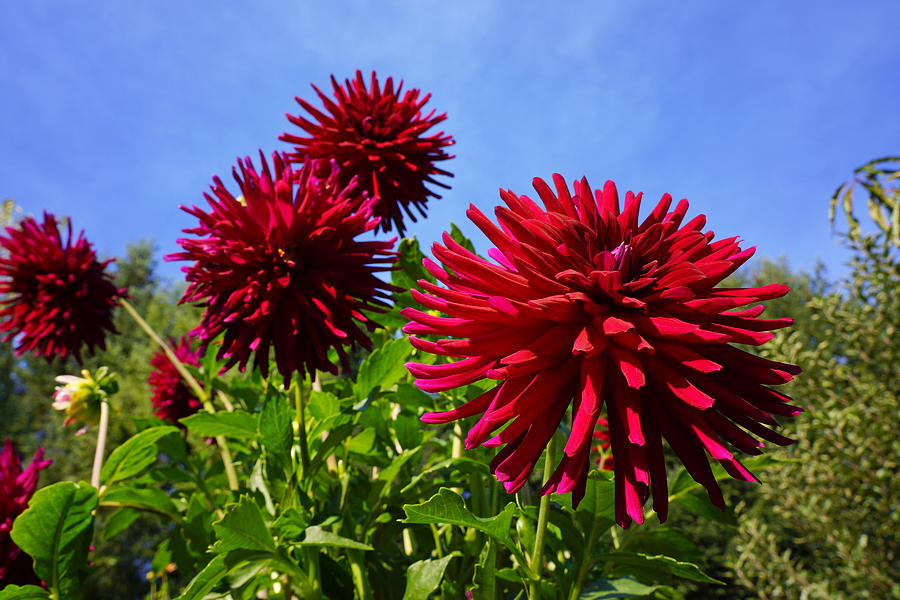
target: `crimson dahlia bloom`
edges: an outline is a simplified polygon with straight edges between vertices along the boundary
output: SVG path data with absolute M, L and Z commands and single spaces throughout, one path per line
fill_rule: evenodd
M 329 115 L 300 98 L 295 98 L 312 120 L 301 116 L 286 115 L 290 121 L 304 130 L 309 137 L 285 133 L 279 139 L 295 145 L 295 153 L 290 155 L 292 161 L 303 162 L 312 159 L 324 159 L 319 165 L 319 176 L 325 178 L 329 170 L 328 160 L 336 160 L 340 168 L 339 185 L 345 187 L 354 176 L 358 176 L 359 192 L 366 191 L 370 197 L 378 198 L 373 214 L 382 218 L 381 228 L 388 232 L 392 225 L 401 236 L 405 232 L 403 212 L 415 222 L 416 218 L 409 206 L 415 207 L 423 217 L 429 197 L 441 198 L 425 185 L 432 184 L 446 189 L 450 187 L 435 180 L 433 175 L 453 175 L 435 166 L 436 162 L 454 158 L 443 150 L 454 143 L 452 137 L 441 132 L 426 136 L 426 131 L 445 120 L 447 114 L 435 115 L 434 109 L 423 117 L 420 111 L 430 98 L 430 92 L 419 98 L 420 90 L 411 88 L 401 98 L 402 80 L 395 90 L 390 76 L 381 89 L 373 70 L 368 89 L 361 72 L 357 71 L 355 81 L 346 80 L 342 87 L 332 75 L 331 81 L 336 102 L 327 97 L 318 87 L 312 85 Z
M 742 250 L 736 237 L 714 241 L 702 215 L 683 223 L 689 205 L 684 199 L 670 212 L 671 197 L 666 194 L 643 223 L 638 220 L 641 195 L 626 194 L 623 211 L 612 181 L 594 195 L 585 178 L 575 184 L 573 196 L 561 176 L 554 175 L 555 192 L 541 179 L 533 180 L 544 209 L 527 197 L 501 191 L 506 206 L 495 209 L 498 227 L 472 205 L 467 213 L 496 247 L 488 251 L 496 265 L 466 250 L 446 235 L 432 250 L 445 269 L 426 258 L 425 266 L 445 287 L 419 281 L 426 293 L 412 292 L 420 304 L 450 316 L 442 317 L 406 308 L 408 334 L 443 336 L 435 342 L 411 336 L 415 348 L 463 360 L 441 365 L 408 364 L 420 388 L 431 393 L 489 378 L 499 382 L 493 389 L 449 412 L 424 414 L 423 421 L 439 424 L 480 414 L 466 441 L 467 446 L 503 446 L 490 467 L 509 493 L 521 488 L 571 404 L 571 431 L 560 463 L 542 491 L 572 492 L 576 505 L 584 495 L 593 430 L 605 406 L 614 466 L 616 519 L 622 526 L 643 521 L 643 507 L 651 492 L 661 521 L 667 516 L 667 487 L 662 442 L 665 438 L 693 478 L 706 488 L 714 505 L 725 506 L 708 461 L 707 453 L 735 478 L 756 481 L 730 448 L 757 455 L 762 444 L 754 435 L 783 446 L 791 441 L 772 430 L 775 415 L 794 415 L 800 410 L 785 403 L 790 398 L 766 386 L 788 382 L 800 369 L 753 355 L 729 344 L 761 345 L 774 335 L 769 331 L 790 325 L 791 319 L 759 319 L 764 307 L 753 303 L 782 296 L 790 288 L 777 284 L 745 289 L 715 287 L 749 258 L 755 249 Z
M 30 217 L 23 220 L 18 227 L 6 227 L 6 237 L 0 235 L 0 244 L 6 251 L 6 255 L 0 258 L 0 331 L 6 332 L 4 342 L 17 341 L 16 356 L 29 351 L 50 361 L 55 355 L 64 358 L 71 355 L 80 363 L 82 346 L 86 346 L 91 355 L 96 348 L 105 349 L 106 332 L 116 332 L 112 320 L 113 310 L 124 291 L 116 288 L 105 268 L 112 260 L 100 262 L 82 230 L 73 244 L 71 221 L 64 242 L 55 216 L 45 212 L 42 225 Z
M 151 356 L 150 363 L 153 370 L 149 376 L 148 382 L 152 390 L 151 402 L 156 416 L 179 425 L 179 420 L 195 413 L 202 407 L 201 401 L 194 395 L 163 350 L 159 349 Z M 199 358 L 188 336 L 183 336 L 179 339 L 170 338 L 170 344 L 177 358 L 184 364 L 200 367 Z
M 38 449 L 28 467 L 23 472 L 20 459 L 11 441 L 7 438 L 0 454 L 0 590 L 8 585 L 41 585 L 40 579 L 34 574 L 31 557 L 21 551 L 11 538 L 10 533 L 16 517 L 26 509 L 28 502 L 36 490 L 39 471 L 50 465 L 52 461 L 43 459 L 44 448 Z
M 348 368 L 347 349 L 355 343 L 372 349 L 366 330 L 376 327 L 361 311 L 383 312 L 393 287 L 378 278 L 377 273 L 390 269 L 397 256 L 391 249 L 394 241 L 360 241 L 354 238 L 377 227 L 380 219 L 372 217 L 374 199 L 364 199 L 361 204 L 354 198 L 353 183 L 341 188 L 336 169 L 323 179 L 318 161 L 307 162 L 298 174 L 280 154 L 273 154 L 274 175 L 261 153 L 262 170 L 259 174 L 248 159 L 239 160 L 234 175 L 243 197 L 237 200 L 216 176 L 211 195 L 205 194 L 211 212 L 195 207 L 182 209 L 200 220 L 200 226 L 183 231 L 198 237 L 177 240 L 185 251 L 167 256 L 165 260 L 191 260 L 194 264 L 183 268 L 189 285 L 181 302 L 198 302 L 207 307 L 200 325 L 190 333 L 199 339 L 203 352 L 218 335 L 225 334 L 217 356 L 227 358 L 225 369 L 237 364 L 244 369 L 254 353 L 253 364 L 268 377 L 270 348 L 286 386 L 293 373 L 338 372 L 327 353 L 334 348 L 343 367 Z

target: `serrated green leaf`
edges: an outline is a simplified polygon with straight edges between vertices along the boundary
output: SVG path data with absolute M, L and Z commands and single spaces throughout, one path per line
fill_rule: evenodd
M 231 551 L 244 550 L 258 552 L 275 552 L 275 541 L 265 523 L 259 508 L 249 496 L 242 496 L 238 504 L 234 506 L 227 515 L 213 525 L 218 541 L 214 547 L 214 551 L 221 554 Z
M 464 527 L 470 527 L 489 535 L 511 550 L 517 550 L 511 538 L 510 528 L 515 512 L 515 505 L 511 503 L 507 504 L 499 514 L 493 517 L 483 518 L 475 516 L 466 508 L 462 497 L 456 492 L 447 488 L 441 488 L 438 493 L 424 503 L 418 504 L 407 504 L 402 507 L 407 516 L 403 522 L 420 524 L 447 523 Z
M 49 593 L 42 588 L 32 585 L 21 586 L 15 585 L 9 585 L 0 590 L 0 600 L 46 600 L 50 598 Z
M 409 566 L 407 573 L 407 582 L 402 600 L 427 600 L 430 594 L 438 588 L 448 564 L 456 555 L 450 554 L 439 559 L 418 561 Z
M 114 450 L 107 459 L 101 471 L 101 481 L 107 486 L 115 482 L 138 474 L 154 462 L 158 452 L 157 442 L 162 438 L 169 435 L 179 433 L 178 428 L 169 425 L 153 427 L 139 432 Z
M 85 568 L 88 549 L 92 537 L 94 518 L 93 513 L 98 503 L 96 489 L 86 483 L 60 482 L 38 490 L 32 498 L 27 509 L 15 520 L 11 533 L 12 541 L 33 558 L 35 572 L 59 598 L 76 599 L 82 597 L 81 582 L 82 572 Z
M 204 437 L 215 437 L 221 435 L 238 439 L 252 439 L 256 437 L 258 426 L 256 416 L 241 410 L 236 410 L 232 412 L 221 412 L 214 414 L 206 412 L 200 412 L 180 420 L 181 424 L 185 425 L 191 432 Z
M 372 546 L 347 538 L 332 533 L 318 526 L 311 526 L 306 529 L 303 541 L 297 542 L 297 546 L 317 546 L 336 547 L 369 551 L 373 550 Z
M 377 387 L 383 390 L 388 389 L 402 380 L 408 374 L 405 365 L 413 349 L 407 337 L 390 340 L 369 355 L 360 366 L 356 381 L 353 386 L 355 397 L 360 401 L 367 399 L 371 391 Z
M 290 405 L 277 386 L 269 386 L 266 396 L 265 404 L 259 418 L 259 430 L 260 442 L 267 451 L 283 461 L 289 460 L 289 453 L 293 440 L 292 417 Z
M 228 568 L 226 567 L 224 557 L 220 555 L 213 558 L 190 582 L 182 594 L 178 596 L 175 600 L 203 600 L 219 583 L 228 573 Z

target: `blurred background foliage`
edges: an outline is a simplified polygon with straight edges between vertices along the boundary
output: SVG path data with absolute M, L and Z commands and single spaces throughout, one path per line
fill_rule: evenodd
M 692 542 L 705 559 L 708 574 L 729 584 L 724 586 L 680 582 L 675 597 L 712 598 L 817 599 L 900 598 L 900 441 L 896 424 L 900 409 L 900 248 L 896 225 L 900 204 L 896 159 L 881 159 L 860 167 L 852 180 L 839 187 L 832 200 L 832 215 L 839 202 L 846 212 L 849 231 L 840 235 L 853 251 L 850 275 L 840 281 L 830 281 L 823 266 L 811 274 L 792 270 L 788 259 L 763 259 L 731 281 L 733 285 L 761 285 L 777 281 L 789 284 L 794 291 L 786 297 L 769 303 L 768 316 L 792 316 L 796 324 L 762 349 L 768 357 L 801 365 L 805 372 L 790 384 L 789 394 L 806 410 L 782 428 L 797 444 L 772 451 L 787 462 L 759 473 L 763 486 L 728 482 L 725 491 L 735 515 L 715 520 L 701 519 L 679 507 L 674 507 L 669 524 Z M 93 430 L 76 439 L 49 406 L 55 375 L 75 371 L 76 367 L 26 356 L 14 357 L 8 345 L 0 345 L 0 438 L 11 437 L 26 458 L 42 445 L 55 463 L 42 474 L 42 482 L 86 479 L 94 447 Z M 147 517 L 110 541 L 94 540 L 101 563 L 88 581 L 87 598 L 146 598 L 151 586 L 145 579 L 158 543 L 167 535 L 164 524 Z M 191 329 L 199 316 L 195 308 L 175 305 L 182 289 L 156 279 L 153 243 L 144 240 L 129 247 L 127 255 L 115 261 L 119 286 L 128 288 L 133 304 L 155 329 L 166 335 L 179 335 Z M 87 362 L 86 369 L 108 364 L 117 371 L 122 386 L 116 405 L 123 415 L 151 416 L 148 382 L 151 347 L 127 315 L 119 314 L 116 325 L 122 335 L 110 337 L 108 349 Z M 114 419 L 109 444 L 113 447 L 134 433 L 131 419 Z M 863 228 L 853 211 L 853 194 L 865 194 L 873 227 Z M 3 210 L 6 223 L 15 215 L 8 201 Z

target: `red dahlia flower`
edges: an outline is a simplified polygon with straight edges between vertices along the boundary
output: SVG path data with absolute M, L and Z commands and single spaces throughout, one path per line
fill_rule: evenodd
M 6 251 L 6 256 L 0 258 L 0 320 L 0 331 L 7 332 L 4 341 L 17 340 L 16 355 L 29 351 L 50 361 L 56 355 L 65 358 L 72 354 L 80 364 L 82 344 L 93 354 L 95 348 L 105 349 L 105 333 L 115 331 L 112 320 L 113 309 L 124 291 L 117 289 L 105 268 L 112 260 L 100 262 L 90 244 L 81 232 L 73 245 L 71 221 L 64 243 L 55 217 L 45 212 L 42 226 L 32 218 L 25 218 L 17 228 L 6 227 L 7 238 L 0 235 L 0 244 Z
M 290 121 L 304 130 L 309 137 L 285 133 L 279 139 L 295 145 L 295 153 L 290 155 L 292 161 L 302 162 L 312 159 L 324 159 L 319 164 L 319 177 L 327 178 L 329 170 L 328 160 L 335 160 L 340 168 L 339 181 L 342 188 L 354 177 L 358 176 L 359 192 L 366 191 L 370 197 L 377 198 L 374 214 L 382 218 L 381 226 L 384 231 L 391 230 L 391 223 L 400 235 L 404 234 L 403 211 L 415 223 L 416 217 L 410 209 L 411 204 L 424 216 L 428 197 L 441 198 L 425 185 L 432 184 L 448 189 L 447 185 L 434 180 L 432 175 L 453 175 L 435 166 L 435 162 L 454 158 L 443 150 L 454 143 L 451 136 L 440 132 L 427 136 L 424 132 L 446 119 L 446 114 L 436 115 L 434 109 L 422 118 L 421 110 L 430 98 L 430 93 L 419 99 L 420 89 L 410 89 L 401 97 L 402 80 L 395 90 L 390 76 L 381 89 L 373 71 L 368 89 L 361 72 L 357 71 L 355 81 L 346 80 L 343 87 L 331 76 L 336 103 L 313 85 L 329 116 L 297 96 L 297 101 L 316 122 L 300 116 L 286 115 Z
M 795 415 L 799 410 L 785 403 L 790 398 L 766 386 L 789 381 L 799 368 L 761 358 L 729 344 L 762 344 L 773 336 L 769 331 L 790 325 L 791 319 L 758 319 L 764 307 L 747 305 L 785 295 L 789 287 L 775 284 L 749 290 L 715 287 L 752 255 L 755 249 L 741 250 L 737 237 L 714 241 L 702 215 L 682 223 L 689 204 L 684 199 L 669 213 L 671 197 L 666 194 L 644 222 L 637 221 L 641 196 L 627 192 L 623 211 L 612 181 L 594 196 L 585 178 L 576 183 L 573 196 L 561 176 L 555 175 L 556 194 L 542 179 L 533 182 L 546 209 L 509 191 L 500 193 L 509 208 L 497 207 L 498 227 L 473 206 L 467 213 L 496 247 L 488 253 L 498 264 L 476 257 L 444 234 L 445 247 L 435 243 L 434 254 L 447 270 L 426 259 L 425 266 L 446 288 L 420 281 L 425 293 L 413 292 L 419 303 L 450 316 L 439 318 L 421 310 L 406 309 L 408 334 L 445 336 L 438 341 L 410 338 L 418 349 L 463 360 L 441 365 L 409 364 L 420 388 L 435 393 L 489 377 L 499 385 L 450 412 L 425 414 L 423 421 L 436 424 L 481 414 L 466 440 L 467 447 L 505 445 L 490 465 L 509 493 L 522 487 L 571 403 L 572 426 L 562 459 L 542 491 L 571 492 L 576 505 L 584 493 L 593 431 L 605 404 L 615 473 L 616 519 L 623 526 L 643 520 L 643 506 L 651 492 L 661 521 L 667 515 L 667 485 L 662 443 L 664 437 L 694 479 L 706 488 L 714 505 L 725 506 L 708 462 L 707 453 L 735 478 L 756 481 L 729 448 L 759 455 L 762 444 L 751 433 L 782 446 L 791 441 L 771 430 L 774 415 Z
M 195 413 L 202 407 L 201 401 L 194 395 L 163 350 L 159 348 L 149 360 L 153 370 L 147 380 L 153 392 L 151 400 L 156 416 L 174 423 L 178 424 L 179 420 Z M 183 336 L 177 340 L 173 338 L 170 340 L 173 351 L 181 363 L 199 367 L 199 358 L 188 336 Z
M 43 448 L 38 449 L 28 467 L 22 471 L 20 457 L 16 452 L 11 441 L 7 438 L 0 454 L 0 590 L 7 585 L 40 585 L 40 580 L 34 575 L 31 557 L 21 551 L 11 538 L 10 533 L 14 521 L 27 507 L 28 502 L 34 493 L 37 485 L 39 471 L 51 464 L 52 460 L 43 460 Z
M 201 220 L 199 227 L 183 230 L 197 239 L 178 239 L 185 251 L 167 256 L 165 260 L 193 260 L 193 265 L 183 268 L 189 285 L 181 302 L 201 302 L 206 308 L 201 324 L 191 333 L 199 338 L 203 352 L 218 335 L 225 334 L 217 357 L 227 357 L 225 369 L 237 363 L 243 370 L 254 352 L 254 363 L 267 378 L 271 347 L 279 373 L 288 385 L 292 372 L 337 371 L 327 355 L 333 347 L 344 367 L 348 368 L 347 349 L 355 342 L 371 349 L 370 339 L 360 325 L 371 331 L 376 326 L 361 311 L 383 312 L 393 287 L 378 278 L 377 273 L 388 270 L 397 257 L 391 250 L 394 241 L 359 241 L 354 238 L 377 227 L 380 219 L 372 217 L 374 200 L 365 198 L 361 204 L 353 197 L 353 182 L 346 188 L 340 186 L 336 169 L 323 179 L 318 161 L 309 161 L 297 174 L 278 153 L 273 154 L 274 176 L 261 153 L 262 172 L 258 174 L 247 157 L 233 173 L 243 195 L 237 200 L 216 176 L 208 200 L 210 213 L 196 207 L 182 209 Z

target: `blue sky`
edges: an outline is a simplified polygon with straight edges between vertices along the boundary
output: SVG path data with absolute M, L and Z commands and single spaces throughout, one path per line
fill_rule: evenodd
M 290 126 L 283 113 L 299 111 L 293 96 L 312 97 L 311 82 L 327 87 L 329 74 L 350 78 L 356 69 L 404 79 L 406 85 L 433 92 L 429 106 L 449 113 L 443 127 L 456 138 L 455 159 L 442 165 L 456 174 L 442 200 L 430 203 L 429 218 L 409 229 L 428 245 L 454 220 L 485 252 L 486 244 L 463 214 L 471 202 L 486 212 L 499 202 L 498 187 L 530 194 L 532 177 L 561 172 L 569 181 L 585 174 L 596 188 L 612 178 L 621 190 L 645 191 L 644 215 L 665 191 L 691 202 L 690 216 L 702 212 L 719 237 L 739 235 L 762 256 L 787 256 L 792 266 L 809 270 L 819 258 L 837 275 L 848 255 L 830 232 L 826 212 L 831 192 L 860 164 L 878 156 L 900 153 L 900 44 L 896 36 L 900 5 L 894 2 L 775 2 L 567 2 L 551 9 L 549 3 L 466 1 L 295 2 L 262 0 L 251 3 L 169 0 L 70 2 L 13 1 L 0 5 L 0 76 L 0 197 L 11 197 L 28 213 L 68 214 L 106 256 L 121 253 L 128 242 L 153 237 L 162 254 L 175 251 L 181 229 L 195 224 L 177 205 L 200 203 L 214 173 L 229 181 L 236 157 L 289 148 L 276 137 Z M 162 265 L 165 277 L 178 277 L 178 265 Z

